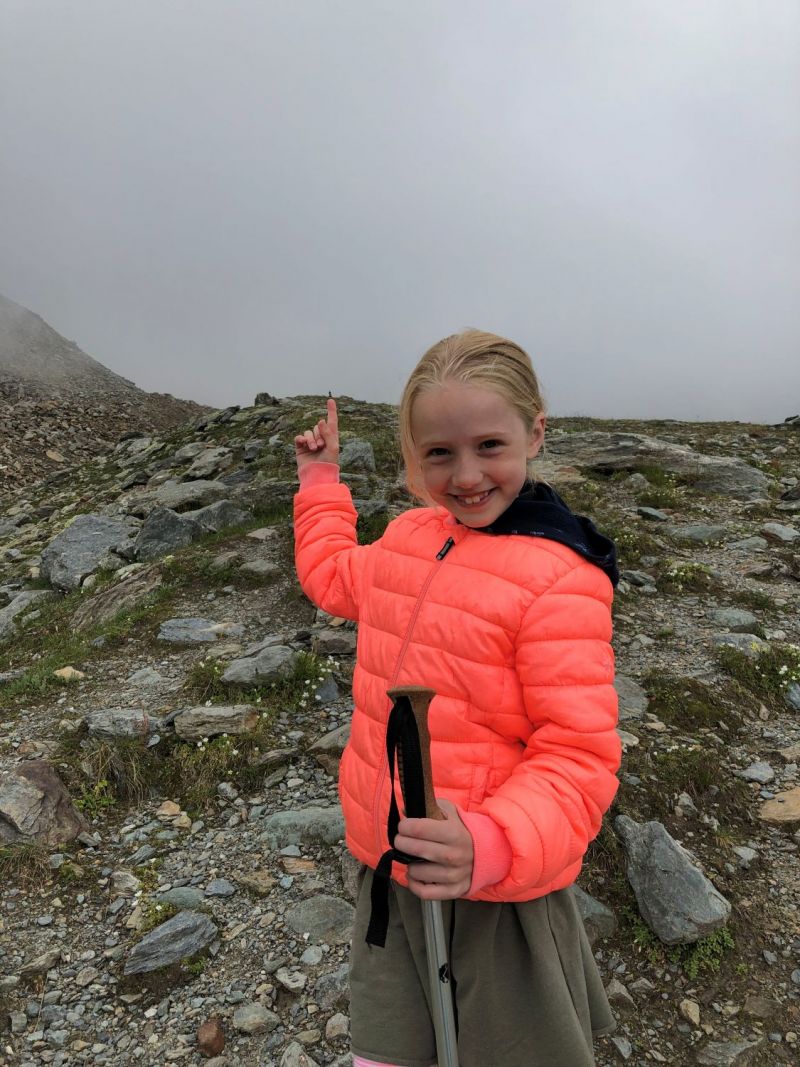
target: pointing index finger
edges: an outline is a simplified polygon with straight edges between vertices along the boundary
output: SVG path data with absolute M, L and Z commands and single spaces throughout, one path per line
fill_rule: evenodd
M 338 416 L 335 398 L 329 397 L 327 400 L 327 421 L 329 429 L 338 434 Z

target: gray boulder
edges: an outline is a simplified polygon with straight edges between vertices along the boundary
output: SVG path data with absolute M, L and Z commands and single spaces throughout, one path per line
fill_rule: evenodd
M 710 619 L 717 625 L 731 632 L 737 633 L 752 633 L 754 627 L 758 626 L 758 619 L 750 612 L 742 609 L 732 608 L 719 608 L 712 610 L 709 614 Z
M 355 910 L 351 904 L 339 898 L 322 894 L 304 900 L 286 911 L 285 920 L 288 926 L 300 936 L 307 935 L 313 941 L 343 944 L 350 940 Z
M 337 777 L 341 757 L 350 735 L 350 722 L 324 735 L 311 745 L 308 750 L 309 754 L 314 756 L 327 773 L 333 777 Z
M 283 645 L 268 645 L 253 653 L 232 661 L 220 678 L 224 684 L 246 686 L 274 681 L 291 673 L 300 655 L 298 651 Z
M 161 720 L 150 716 L 145 710 L 137 708 L 111 708 L 107 709 L 98 709 L 88 713 L 84 718 L 90 736 L 111 740 L 118 738 L 131 738 L 138 737 L 143 739 L 159 731 L 162 727 Z
M 613 936 L 617 929 L 618 923 L 614 913 L 606 906 L 576 885 L 572 885 L 572 892 L 579 912 L 583 921 L 589 941 L 592 946 L 599 940 L 608 937 Z
M 764 1036 L 754 1041 L 722 1042 L 713 1042 L 709 1043 L 697 1053 L 696 1063 L 708 1067 L 744 1067 L 754 1062 L 755 1058 L 767 1045 L 767 1040 Z
M 124 550 L 131 538 L 135 536 L 140 525 L 130 518 L 120 519 L 97 515 L 80 515 L 44 548 L 41 558 L 41 576 L 53 586 L 64 591 L 77 590 L 87 576 L 102 567 L 117 569 L 124 564 L 118 549 Z
M 124 966 L 123 973 L 127 975 L 147 973 L 166 967 L 197 955 L 206 949 L 217 938 L 217 927 L 207 915 L 188 910 L 182 911 L 147 934 L 133 949 Z
M 32 760 L 18 766 L 11 772 L 0 775 L 0 844 L 36 842 L 51 846 L 61 845 L 73 840 L 89 828 L 82 816 L 73 806 L 65 786 L 53 768 L 43 760 Z
M 550 460 L 556 459 L 586 469 L 608 471 L 635 470 L 642 466 L 653 466 L 680 476 L 689 477 L 699 489 L 746 500 L 768 498 L 769 480 L 765 474 L 737 459 L 702 455 L 686 447 L 643 435 L 592 431 L 554 436 L 547 446 Z
M 202 526 L 191 518 L 164 507 L 156 507 L 149 514 L 143 524 L 130 550 L 131 559 L 144 560 L 158 559 L 192 543 L 205 534 Z
M 177 736 L 183 739 L 195 741 L 225 734 L 239 735 L 252 731 L 258 723 L 258 712 L 250 705 L 235 705 L 233 706 L 201 706 L 183 710 L 175 716 L 174 726 Z
M 185 475 L 187 480 L 197 479 L 202 480 L 208 479 L 229 468 L 234 460 L 231 450 L 221 446 L 204 448 L 197 456 Z
M 756 635 L 751 633 L 736 632 L 732 633 L 716 634 L 712 636 L 713 644 L 718 647 L 723 646 L 731 647 L 751 659 L 756 659 L 762 653 L 770 649 L 770 644 Z
M 178 618 L 166 620 L 161 624 L 157 639 L 178 645 L 213 644 L 220 638 L 241 636 L 244 630 L 243 624 L 228 622 L 215 622 L 211 620 L 196 618 Z
M 190 519 L 201 527 L 204 533 L 216 533 L 226 528 L 244 524 L 252 518 L 251 514 L 234 505 L 230 500 L 221 500 L 202 508 L 185 514 L 185 518 Z
M 614 820 L 614 827 L 623 844 L 627 859 L 627 877 L 634 891 L 642 918 L 663 943 L 670 945 L 693 943 L 725 925 L 731 912 L 731 906 L 694 864 L 686 850 L 675 841 L 660 822 L 637 823 L 622 814 Z
M 373 472 L 377 469 L 372 445 L 367 441 L 355 438 L 343 442 L 340 454 L 340 466 L 343 471 L 356 471 Z
M 264 830 L 260 837 L 270 849 L 277 849 L 292 845 L 327 844 L 332 846 L 344 838 L 344 823 L 341 808 L 336 805 L 329 808 L 310 806 L 305 808 L 279 811 L 267 817 L 263 823 Z
M 636 682 L 627 676 L 619 674 L 615 677 L 614 685 L 618 695 L 619 705 L 619 718 L 621 722 L 641 719 L 645 713 L 649 702 L 646 691 Z
M 142 604 L 148 596 L 161 586 L 162 580 L 158 569 L 154 564 L 147 567 L 143 567 L 119 580 L 108 588 L 103 590 L 80 604 L 73 615 L 72 624 L 75 629 L 81 630 L 96 626 L 109 621 L 123 611 L 130 611 Z
M 157 489 L 154 495 L 156 503 L 161 506 L 177 512 L 200 508 L 225 498 L 229 494 L 226 486 L 215 480 L 196 480 L 189 482 L 181 483 L 171 480 L 166 482 Z
M 705 545 L 718 543 L 726 537 L 728 530 L 725 526 L 705 524 L 688 524 L 680 526 L 671 526 L 664 527 L 664 532 L 674 540 L 680 543 L 689 544 L 700 544 Z

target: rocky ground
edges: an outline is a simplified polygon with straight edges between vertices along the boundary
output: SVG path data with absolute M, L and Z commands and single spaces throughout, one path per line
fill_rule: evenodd
M 291 1067 L 349 1064 L 346 959 L 356 873 L 342 846 L 335 774 L 349 719 L 354 627 L 316 611 L 299 590 L 291 563 L 292 436 L 324 407 L 323 398 L 261 399 L 260 405 L 199 416 L 181 428 L 129 438 L 56 482 L 39 482 L 6 495 L 0 520 L 0 1061 L 22 1065 L 210 1063 Z M 581 874 L 579 901 L 618 1021 L 617 1033 L 598 1041 L 598 1063 L 760 1065 L 800 1062 L 800 838 L 800 619 L 797 612 L 800 431 L 796 427 L 554 420 L 541 474 L 618 541 L 624 571 L 614 608 L 624 757 L 619 794 Z M 360 508 L 359 537 L 371 540 L 407 501 L 399 482 L 393 408 L 342 399 L 343 466 Z

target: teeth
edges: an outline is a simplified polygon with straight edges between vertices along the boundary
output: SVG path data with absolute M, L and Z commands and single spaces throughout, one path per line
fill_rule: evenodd
M 464 503 L 469 505 L 472 504 L 477 503 L 488 497 L 489 493 L 487 492 L 478 496 L 468 497 L 460 497 L 459 499 Z

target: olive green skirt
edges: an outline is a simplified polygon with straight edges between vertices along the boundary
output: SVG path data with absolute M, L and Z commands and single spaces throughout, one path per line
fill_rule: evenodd
M 608 1033 L 616 1027 L 582 921 L 569 888 L 524 903 L 497 903 L 462 900 L 442 902 L 444 926 L 450 942 L 449 954 L 458 1033 L 459 1067 L 594 1067 L 593 1034 Z M 370 912 L 371 869 L 361 871 L 350 966 L 352 1052 L 357 1056 L 398 1067 L 431 1067 L 436 1064 L 435 1038 L 430 1014 L 424 932 L 419 898 L 392 881 L 389 893 L 390 917 L 385 949 L 364 943 Z

